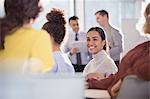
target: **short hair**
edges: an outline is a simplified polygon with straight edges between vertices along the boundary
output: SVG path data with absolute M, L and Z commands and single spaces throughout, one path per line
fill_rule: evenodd
M 69 18 L 69 24 L 71 20 L 76 20 L 80 19 L 76 16 L 73 16 Z
M 53 39 L 55 43 L 59 44 L 60 45 L 63 40 L 65 36 L 66 30 L 66 26 L 65 28 L 66 21 L 65 20 L 63 11 L 62 11 L 58 9 L 53 8 L 51 11 L 51 12 L 48 13 L 46 17 L 48 21 L 48 22 L 45 23 L 42 28 L 43 29 L 47 31 Z
M 103 15 L 102 16 L 106 15 L 108 19 L 109 17 L 109 15 L 107 11 L 103 9 L 98 11 L 94 14 L 96 15 L 97 14 Z

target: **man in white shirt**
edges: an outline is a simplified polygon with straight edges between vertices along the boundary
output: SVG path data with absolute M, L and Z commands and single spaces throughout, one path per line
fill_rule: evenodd
M 62 46 L 62 50 L 66 53 L 68 53 L 68 55 L 74 67 L 76 72 L 81 72 L 85 69 L 84 68 L 89 61 L 88 52 L 86 45 L 86 33 L 79 31 L 79 25 L 78 20 L 80 19 L 76 16 L 73 16 L 69 18 L 69 24 L 72 30 L 68 33 L 66 40 L 63 44 Z M 82 46 L 79 46 L 80 44 L 84 46 L 81 47 L 85 46 L 85 50 L 82 50 L 81 52 L 80 47 Z
M 109 16 L 107 11 L 105 10 L 100 10 L 95 13 L 96 19 L 96 20 L 99 24 L 105 31 L 107 37 L 109 48 L 111 58 L 112 58 L 117 66 L 119 65 L 121 52 L 123 51 L 123 39 L 122 35 L 119 31 L 119 30 L 116 29 L 109 24 Z

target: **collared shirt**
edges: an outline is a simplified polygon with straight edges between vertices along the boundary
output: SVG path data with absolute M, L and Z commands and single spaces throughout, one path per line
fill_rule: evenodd
M 88 75 L 87 74 L 96 72 L 102 74 L 104 76 L 109 76 L 110 74 L 114 74 L 118 71 L 117 67 L 114 62 L 106 52 L 107 51 L 102 50 L 101 51 L 94 55 L 93 54 L 93 59 L 87 64 L 83 72 L 84 75 Z
M 110 55 L 113 60 L 116 61 L 120 60 L 120 55 L 123 50 L 123 38 L 121 34 L 118 30 L 114 28 L 110 25 L 106 28 L 104 28 L 104 29 L 106 33 L 107 38 L 109 47 L 110 48 L 109 52 L 110 50 Z
M 66 40 L 62 45 L 62 48 L 63 52 L 68 53 L 68 55 L 72 63 L 73 64 L 77 64 L 76 54 L 72 55 L 69 54 L 69 53 L 71 49 L 72 48 L 76 47 L 74 45 L 74 43 L 82 41 L 85 42 L 86 45 L 86 33 L 82 32 L 78 32 L 78 41 L 75 41 L 75 35 L 76 33 L 72 31 L 68 33 Z M 81 57 L 82 65 L 86 65 L 89 61 L 89 57 L 88 50 L 86 47 L 85 51 L 79 52 L 81 53 Z
M 53 52 L 53 56 L 55 61 L 55 65 L 53 66 L 52 70 L 48 71 L 51 73 L 51 72 L 58 73 L 69 73 L 74 74 L 75 72 L 74 68 L 69 59 L 67 55 L 68 54 L 63 53 L 60 51 L 55 51 L 57 52 Z

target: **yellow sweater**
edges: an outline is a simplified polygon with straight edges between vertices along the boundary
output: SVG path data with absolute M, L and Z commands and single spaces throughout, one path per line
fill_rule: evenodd
M 34 29 L 30 28 L 21 28 L 19 29 L 13 33 L 11 33 L 5 37 L 5 45 L 4 43 L 5 48 L 4 50 L 0 50 L 0 69 L 9 71 L 22 72 L 22 71 L 29 72 L 27 71 L 34 72 L 45 72 L 50 69 L 51 69 L 54 63 L 52 56 L 52 52 L 50 40 L 50 37 L 46 32 L 42 31 L 38 31 Z

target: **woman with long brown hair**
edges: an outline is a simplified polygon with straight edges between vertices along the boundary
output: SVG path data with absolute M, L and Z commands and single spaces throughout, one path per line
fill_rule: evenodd
M 49 36 L 46 32 L 38 30 L 36 30 L 31 27 L 35 20 L 38 16 L 41 11 L 41 7 L 39 3 L 39 0 L 5 0 L 4 3 L 5 12 L 5 16 L 2 18 L 0 18 L 0 67 L 0 71 L 5 71 L 10 72 L 14 71 L 15 72 L 24 72 L 22 71 L 28 72 L 26 71 L 35 72 L 44 72 L 48 70 L 52 67 L 53 63 L 53 61 L 50 40 Z

